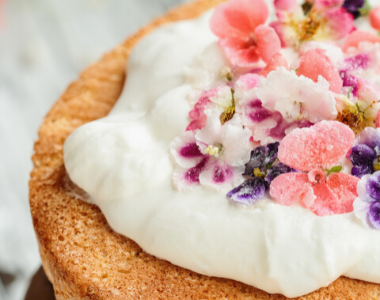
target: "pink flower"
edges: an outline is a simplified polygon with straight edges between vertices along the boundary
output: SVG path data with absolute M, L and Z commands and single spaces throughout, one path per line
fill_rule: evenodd
M 357 48 L 361 42 L 365 42 L 378 43 L 380 42 L 380 37 L 374 33 L 367 31 L 356 30 L 351 33 L 345 40 L 343 44 L 342 49 L 345 53 L 351 47 Z
M 298 48 L 303 42 L 315 40 L 313 41 L 339 40 L 351 32 L 354 28 L 354 20 L 353 16 L 340 6 L 342 1 L 338 0 L 319 0 L 315 1 L 311 10 L 308 14 L 304 14 L 300 5 L 296 4 L 296 1 L 286 0 L 276 0 L 275 4 L 278 20 L 270 24 L 276 31 L 280 37 L 283 46 Z
M 325 50 L 319 49 L 311 49 L 304 54 L 301 58 L 299 67 L 297 73 L 298 76 L 304 75 L 304 76 L 309 78 L 316 82 L 318 81 L 318 77 L 321 76 L 325 78 L 329 82 L 330 86 L 329 89 L 335 93 L 339 93 L 343 85 L 343 82 L 340 75 L 338 70 L 334 66 L 330 60 L 325 54 Z
M 380 31 L 380 5 L 371 10 L 371 11 L 369 15 L 369 20 L 372 27 L 377 30 Z
M 261 59 L 267 62 L 275 54 L 280 50 L 281 46 L 279 38 L 273 28 L 263 25 L 267 20 L 269 13 L 268 8 L 264 0 L 232 0 L 218 6 L 211 20 L 211 29 L 215 35 L 220 38 L 219 44 L 233 65 L 244 67 L 248 67 L 252 66 Z
M 189 112 L 189 116 L 192 120 L 190 124 L 188 126 L 186 130 L 187 131 L 191 131 L 203 128 L 207 123 L 207 117 L 205 113 L 204 114 L 205 109 L 209 108 L 211 105 L 210 97 L 214 96 L 216 93 L 216 89 L 212 89 L 214 90 L 207 91 L 203 93 L 202 94 L 192 110 Z
M 272 183 L 270 189 L 271 196 L 280 204 L 290 206 L 299 200 L 302 206 L 310 209 L 316 214 L 322 216 L 327 215 L 348 213 L 353 211 L 353 202 L 358 195 L 356 189 L 359 179 L 351 175 L 347 174 L 339 173 L 339 167 L 335 167 L 328 171 L 327 170 L 337 164 L 339 160 L 343 158 L 352 146 L 355 140 L 355 135 L 349 127 L 341 123 L 334 121 L 323 121 L 309 128 L 296 129 L 283 139 L 280 145 L 278 156 L 281 162 L 289 166 L 306 173 L 294 173 L 279 175 Z
M 275 71 L 279 68 L 282 67 L 286 68 L 284 69 L 289 69 L 288 63 L 286 59 L 281 53 L 277 53 L 270 59 L 266 66 L 259 74 L 260 75 L 266 77 L 270 72 Z

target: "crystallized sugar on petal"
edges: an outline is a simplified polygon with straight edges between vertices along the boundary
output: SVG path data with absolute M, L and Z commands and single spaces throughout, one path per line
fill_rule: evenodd
M 250 152 L 252 148 L 250 142 L 251 132 L 248 128 L 244 128 L 240 116 L 236 113 L 233 118 L 222 126 L 222 130 L 221 135 L 222 139 L 223 151 L 221 155 L 221 159 L 231 166 L 239 166 L 243 165 L 249 161 L 250 157 Z
M 280 161 L 298 170 L 305 171 L 309 171 L 317 167 L 328 168 L 332 166 L 343 157 L 344 157 L 355 141 L 355 136 L 353 132 L 348 126 L 336 121 L 323 121 L 309 128 L 297 129 L 293 131 L 282 140 L 279 149 L 279 154 L 278 154 Z
M 331 189 L 324 183 L 320 183 L 313 186 L 313 194 L 314 194 L 316 198 L 314 202 L 309 208 L 316 214 L 320 216 L 333 215 L 334 213 L 334 209 L 336 208 L 338 200 L 337 196 L 333 193 Z
M 199 163 L 204 157 L 196 143 L 195 135 L 192 131 L 188 131 L 183 133 L 178 137 L 175 138 L 171 143 L 169 147 L 170 148 L 170 152 L 173 156 L 177 164 L 185 168 L 189 168 L 193 167 Z
M 227 194 L 227 198 L 234 202 L 247 205 L 253 205 L 265 196 L 265 192 L 266 190 L 264 180 L 261 178 L 255 178 L 252 180 L 248 180 L 244 182 L 239 186 L 234 189 Z
M 205 156 L 198 164 L 193 167 L 189 168 L 177 167 L 176 168 L 173 174 L 173 182 L 177 188 L 178 190 L 182 191 L 196 187 L 200 182 L 200 174 L 205 171 L 208 164 L 209 158 Z
M 364 81 L 364 80 L 359 78 L 357 85 L 358 83 L 357 89 L 358 87 L 357 93 L 357 97 L 368 104 L 371 104 L 378 101 L 380 93 L 379 89 L 374 86 L 368 82 Z
M 367 193 L 369 197 L 371 197 L 373 200 L 380 201 L 380 172 L 378 171 L 371 176 L 367 178 L 366 177 L 366 181 L 365 188 Z
M 214 158 L 210 158 L 210 160 L 207 164 L 206 168 L 201 172 L 199 176 L 199 180 L 200 184 L 212 187 L 218 190 L 224 190 L 226 191 L 237 186 L 242 183 L 244 179 L 241 174 L 242 174 L 243 167 L 232 167 Z
M 280 175 L 273 180 L 270 186 L 270 194 L 279 204 L 284 205 L 290 206 L 300 200 L 306 203 L 310 204 L 314 202 L 315 198 L 314 193 L 313 195 L 312 187 L 307 174 L 301 173 L 288 173 Z
M 371 224 L 374 228 L 380 230 L 380 202 L 378 201 L 379 202 L 372 203 L 370 207 L 368 217 Z
M 376 156 L 380 156 L 380 128 L 378 129 L 379 128 L 366 127 L 359 135 L 356 140 L 354 146 L 356 146 L 362 144 L 366 145 L 370 148 L 375 152 Z
M 232 66 L 219 46 L 216 41 L 206 48 L 204 52 L 198 56 L 196 58 L 193 64 L 185 69 L 186 80 L 194 89 L 201 90 L 209 90 L 219 86 L 224 85 L 229 81 L 226 75 L 223 71 L 227 68 L 232 69 Z
M 324 78 L 320 77 L 317 83 L 310 79 L 303 76 L 298 77 L 293 71 L 289 71 L 284 68 L 279 69 L 270 73 L 266 79 L 262 78 L 260 81 L 257 93 L 258 98 L 262 101 L 262 106 L 272 111 L 279 111 L 285 120 L 289 123 L 294 122 L 300 119 L 305 119 L 313 123 L 325 120 L 335 119 L 337 113 L 335 103 L 334 94 L 329 91 L 329 84 Z
M 276 71 L 278 68 L 283 67 L 286 69 L 288 69 L 289 68 L 288 63 L 286 59 L 281 53 L 277 53 L 269 60 L 266 66 L 259 74 L 265 77 L 267 77 L 268 74 L 273 71 Z
M 339 93 L 343 85 L 343 83 L 339 73 L 330 60 L 325 54 L 325 50 L 319 49 L 311 49 L 302 55 L 297 73 L 299 76 L 302 75 L 311 79 L 315 82 L 317 82 L 320 75 L 324 78 L 329 82 L 330 86 L 330 90 L 336 93 Z
M 340 173 L 335 173 L 330 175 L 327 180 L 327 184 L 332 191 L 337 197 L 337 201 L 331 209 L 334 214 L 341 214 L 348 213 L 353 211 L 353 204 L 354 200 L 358 197 L 357 189 L 357 185 L 359 181 L 359 178 L 352 176 L 348 174 Z
M 214 90 L 214 95 L 212 95 L 209 99 L 210 101 L 214 103 L 220 107 L 224 109 L 226 109 L 232 106 L 233 104 L 233 97 L 231 88 L 228 86 L 222 86 L 224 87 L 220 87 Z
M 331 44 L 326 42 L 311 41 L 302 45 L 302 47 L 300 53 L 301 57 L 303 55 L 310 50 L 315 49 L 320 49 L 325 51 L 324 53 L 335 67 L 338 67 L 343 63 L 344 59 L 344 54 L 340 47 L 336 46 L 335 44 Z

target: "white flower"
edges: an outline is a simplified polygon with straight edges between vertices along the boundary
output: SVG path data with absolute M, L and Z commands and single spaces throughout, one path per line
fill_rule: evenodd
M 251 131 L 247 128 L 243 128 L 242 120 L 238 114 L 235 114 L 231 120 L 222 125 L 220 120 L 220 116 L 223 112 L 223 110 L 217 108 L 204 110 L 207 117 L 207 125 L 196 133 L 196 141 L 203 154 L 210 154 L 210 146 L 214 148 L 218 148 L 218 153 L 214 154 L 215 157 L 231 166 L 241 166 L 248 162 L 250 158 L 250 154 L 252 147 L 249 140 L 251 136 Z
M 329 82 L 320 76 L 316 83 L 312 80 L 303 76 L 297 76 L 294 71 L 289 71 L 284 68 L 279 69 L 270 73 L 267 78 L 261 78 L 257 94 L 258 98 L 262 101 L 262 106 L 272 111 L 279 111 L 285 120 L 290 123 L 303 119 L 315 123 L 324 120 L 331 120 L 335 119 L 337 112 L 335 105 L 334 95 L 329 89 Z

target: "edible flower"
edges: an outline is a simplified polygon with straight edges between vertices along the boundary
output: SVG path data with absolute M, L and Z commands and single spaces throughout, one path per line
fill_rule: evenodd
M 347 213 L 353 211 L 353 203 L 357 195 L 356 187 L 359 180 L 358 178 L 348 174 L 340 173 L 342 167 L 338 165 L 339 160 L 343 158 L 351 147 L 355 139 L 355 135 L 349 127 L 341 123 L 334 121 L 322 121 L 309 128 L 296 129 L 284 138 L 280 143 L 278 156 L 281 162 L 293 168 L 305 172 L 303 173 L 295 173 L 283 174 L 275 178 L 271 184 L 270 189 L 270 195 L 280 204 L 289 206 L 298 201 L 305 207 L 310 209 L 316 214 L 321 216 Z
M 367 127 L 360 133 L 356 140 L 351 152 L 350 159 L 354 166 L 352 169 L 351 174 L 357 177 L 361 178 L 365 175 L 372 174 L 376 171 L 380 171 L 380 128 L 376 128 Z
M 239 186 L 232 190 L 227 194 L 227 198 L 234 202 L 248 205 L 252 205 L 263 198 L 267 190 L 269 190 L 270 183 L 278 176 L 281 174 L 296 171 L 291 168 L 283 164 L 274 165 L 276 158 L 277 160 L 279 142 L 277 142 L 263 146 L 258 147 L 253 150 L 252 149 L 250 161 L 245 166 L 245 171 L 243 175 L 252 177 Z
M 293 47 L 298 49 L 301 44 L 307 41 L 313 41 L 338 40 L 344 37 L 354 29 L 354 17 L 343 8 L 340 0 L 331 0 L 333 1 L 320 0 L 314 1 L 313 6 L 305 13 L 296 0 L 276 0 L 275 3 L 278 21 L 272 22 L 271 25 L 279 35 L 284 47 Z
M 264 25 L 269 15 L 269 11 L 267 5 L 264 0 L 232 0 L 218 6 L 215 11 L 210 23 L 212 32 L 220 38 L 219 43 L 227 57 L 234 66 L 245 67 L 252 67 L 261 59 L 266 62 L 270 60 L 272 56 L 280 51 L 281 45 L 280 40 L 273 28 Z
M 366 175 L 362 177 L 358 184 L 357 191 L 358 189 L 358 196 L 354 203 L 354 213 L 367 227 L 376 229 L 380 231 L 380 171 L 379 171 L 371 175 Z

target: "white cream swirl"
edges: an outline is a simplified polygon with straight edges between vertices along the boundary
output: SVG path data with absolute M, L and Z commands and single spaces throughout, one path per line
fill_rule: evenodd
M 184 66 L 191 64 L 194 58 L 216 39 L 208 29 L 210 12 L 197 19 L 163 26 L 142 40 L 135 48 L 129 59 L 128 78 L 123 94 L 108 117 L 85 125 L 75 131 L 65 142 L 64 155 L 66 168 L 72 180 L 90 194 L 95 203 L 99 206 L 114 230 L 134 240 L 147 252 L 172 263 L 205 275 L 229 278 L 243 282 L 271 293 L 280 293 L 290 297 L 301 296 L 328 285 L 341 275 L 373 282 L 380 284 L 380 231 L 368 229 L 352 214 L 319 217 L 299 206 L 284 207 L 268 199 L 261 202 L 251 209 L 234 206 L 226 200 L 225 194 L 203 187 L 186 192 L 179 192 L 172 186 L 173 163 L 169 153 L 169 143 L 184 131 L 188 123 L 189 104 L 186 98 L 191 86 L 184 84 Z

